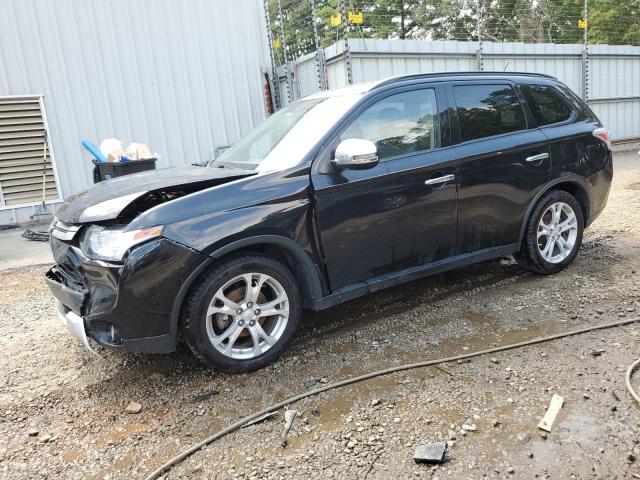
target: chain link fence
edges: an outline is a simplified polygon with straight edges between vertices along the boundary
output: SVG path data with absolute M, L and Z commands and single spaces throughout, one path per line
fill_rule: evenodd
M 347 62 L 346 69 L 347 83 L 353 82 L 350 42 L 354 39 L 415 40 L 431 41 L 452 40 L 464 42 L 474 42 L 477 59 L 474 69 L 485 70 L 485 44 L 511 42 L 531 44 L 582 44 L 584 69 L 583 94 L 588 98 L 589 46 L 602 44 L 617 45 L 640 45 L 640 0 L 476 0 L 264 0 L 265 12 L 271 34 L 270 39 L 273 63 L 278 69 L 274 72 L 277 107 L 281 106 L 296 98 L 331 86 L 327 81 L 325 48 L 340 44 Z

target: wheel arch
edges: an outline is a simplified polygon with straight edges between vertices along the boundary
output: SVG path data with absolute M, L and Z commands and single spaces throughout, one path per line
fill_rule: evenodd
M 590 215 L 590 199 L 588 191 L 577 178 L 560 178 L 548 184 L 538 192 L 532 201 L 529 206 L 520 230 L 519 245 L 521 245 L 523 240 L 526 228 L 533 210 L 540 199 L 549 192 L 557 190 L 565 191 L 573 196 L 581 207 L 584 219 L 584 227 L 588 226 Z
M 322 282 L 318 271 L 312 260 L 304 249 L 292 239 L 276 235 L 258 235 L 234 241 L 212 252 L 206 260 L 193 271 L 181 286 L 174 302 L 171 314 L 171 331 L 173 338 L 176 338 L 179 323 L 185 301 L 189 293 L 198 280 L 212 264 L 231 255 L 243 253 L 261 253 L 271 256 L 285 264 L 300 283 L 303 306 L 308 307 L 311 303 L 324 295 Z

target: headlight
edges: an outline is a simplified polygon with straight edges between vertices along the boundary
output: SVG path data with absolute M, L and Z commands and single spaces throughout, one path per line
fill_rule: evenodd
M 122 260 L 127 251 L 137 244 L 162 235 L 163 226 L 157 226 L 142 230 L 137 230 L 124 232 L 124 226 L 108 226 L 92 225 L 84 230 L 80 239 L 80 246 L 85 255 L 91 258 L 105 260 L 118 261 Z

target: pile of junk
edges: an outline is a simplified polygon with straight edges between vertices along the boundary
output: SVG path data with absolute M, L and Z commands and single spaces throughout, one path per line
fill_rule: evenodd
M 94 169 L 93 174 L 94 183 L 120 176 L 155 169 L 158 156 L 152 153 L 146 144 L 133 142 L 124 150 L 122 141 L 116 138 L 109 138 L 102 141 L 99 148 L 88 140 L 83 140 L 82 144 L 93 156 Z

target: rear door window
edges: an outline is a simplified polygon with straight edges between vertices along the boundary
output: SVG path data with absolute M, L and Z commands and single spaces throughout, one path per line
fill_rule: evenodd
M 453 86 L 460 126 L 461 141 L 466 141 L 527 129 L 525 113 L 513 88 L 509 84 L 495 85 L 481 84 L 477 85 L 465 85 Z
M 394 157 L 416 153 L 440 147 L 440 125 L 434 89 L 419 89 L 405 92 L 389 96 L 377 102 L 367 109 L 342 133 L 340 140 L 351 138 L 360 138 L 372 141 L 377 147 L 379 159 L 383 161 Z
M 571 118 L 573 111 L 557 90 L 553 87 L 549 85 L 528 84 L 524 85 L 520 85 L 520 89 L 539 127 L 566 121 Z

